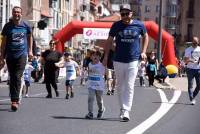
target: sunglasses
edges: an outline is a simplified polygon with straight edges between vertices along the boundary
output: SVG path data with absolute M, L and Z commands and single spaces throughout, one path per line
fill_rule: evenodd
M 122 17 L 125 16 L 129 16 L 130 14 L 130 12 L 125 12 L 127 13 L 120 13 Z

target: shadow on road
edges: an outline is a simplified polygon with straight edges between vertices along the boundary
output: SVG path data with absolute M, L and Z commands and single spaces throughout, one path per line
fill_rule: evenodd
M 97 120 L 110 121 L 120 121 L 119 118 L 100 118 L 102 119 L 95 118 L 91 119 L 87 119 L 83 117 L 73 117 L 59 116 L 51 116 L 52 118 L 57 119 L 73 119 L 78 120 L 76 119 L 81 120 Z

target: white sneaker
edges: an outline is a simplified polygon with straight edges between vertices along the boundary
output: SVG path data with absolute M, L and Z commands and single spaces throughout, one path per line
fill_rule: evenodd
M 27 94 L 24 96 L 27 98 L 30 96 Z
M 194 98 L 190 103 L 191 105 L 195 105 L 196 104 L 196 100 Z
M 130 119 L 129 115 L 129 111 L 125 110 L 121 110 L 120 117 L 120 121 L 124 122 L 128 122 Z

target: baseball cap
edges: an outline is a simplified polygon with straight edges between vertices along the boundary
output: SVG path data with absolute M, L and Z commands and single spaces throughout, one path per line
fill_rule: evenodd
M 121 5 L 120 8 L 120 12 L 123 10 L 127 10 L 132 11 L 130 5 L 128 4 L 123 4 L 125 5 Z

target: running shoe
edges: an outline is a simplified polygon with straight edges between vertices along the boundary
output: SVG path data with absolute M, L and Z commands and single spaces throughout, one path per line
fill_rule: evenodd
M 55 91 L 56 95 L 56 97 L 59 97 L 59 92 L 57 91 Z
M 111 90 L 111 95 L 114 95 L 115 90 Z
M 19 104 L 18 102 L 11 102 L 11 110 L 15 112 L 18 110 Z
M 48 98 L 52 98 L 52 95 L 49 94 L 45 97 Z
M 64 98 L 69 99 L 69 94 L 66 94 L 66 97 Z
M 108 89 L 107 95 L 111 95 L 111 91 L 109 90 Z
M 87 119 L 93 119 L 93 113 L 89 112 L 85 117 Z
M 129 111 L 122 109 L 120 112 L 120 121 L 124 122 L 128 122 L 130 119 L 129 115 Z
M 196 100 L 195 99 L 191 99 L 193 100 L 189 103 L 192 105 L 195 105 L 196 104 Z
M 71 92 L 71 96 L 69 97 L 73 98 L 74 96 L 74 92 Z
M 102 118 L 104 114 L 105 110 L 105 109 L 104 107 L 102 111 L 100 110 L 98 111 L 97 118 Z

